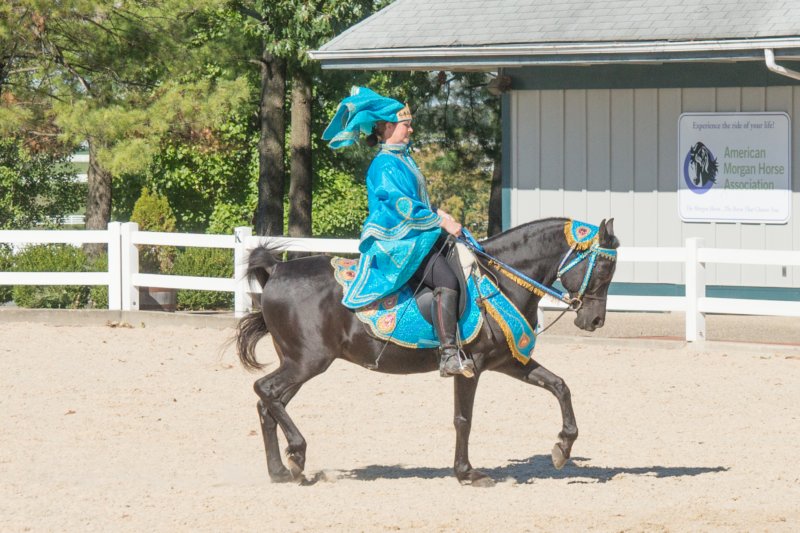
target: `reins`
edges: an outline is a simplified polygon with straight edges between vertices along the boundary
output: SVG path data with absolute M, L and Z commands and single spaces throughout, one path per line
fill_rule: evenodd
M 568 259 L 576 250 L 576 245 L 571 246 L 559 265 L 556 280 L 560 281 L 562 276 L 587 259 L 589 263 L 577 297 L 571 297 L 568 292 L 563 292 L 535 280 L 495 257 L 485 252 L 483 248 L 466 228 L 462 227 L 462 238 L 447 237 L 448 241 L 456 240 L 466 245 L 477 256 L 483 257 L 492 268 L 519 286 L 540 297 L 548 295 L 568 305 L 548 326 L 539 331 L 538 335 L 543 334 L 569 311 L 579 311 L 583 304 L 583 299 L 599 255 L 612 261 L 616 260 L 617 253 L 615 249 L 601 247 L 596 239 L 588 249 L 576 255 L 574 259 L 567 264 Z M 377 370 L 384 352 L 392 338 L 393 332 L 384 341 L 383 345 L 374 363 L 365 365 L 368 369 Z M 480 266 L 497 281 L 496 277 L 493 271 L 479 262 Z M 415 298 L 423 283 L 421 279 L 411 297 Z M 437 252 L 436 256 L 440 255 L 447 246 L 445 243 Z M 456 335 L 458 349 L 461 350 L 461 343 L 458 335 Z M 423 279 L 432 265 L 432 260 L 427 266 Z M 398 319 L 398 323 L 403 318 L 406 308 Z M 494 295 L 485 296 L 481 295 L 481 301 Z
M 570 262 L 565 266 L 568 259 L 576 250 L 575 244 L 569 249 L 559 265 L 556 278 L 559 282 L 563 275 L 585 260 L 589 262 L 580 288 L 577 297 L 570 297 L 569 292 L 563 292 L 543 284 L 525 275 L 506 263 L 487 253 L 466 228 L 462 228 L 463 237 L 460 241 L 469 247 L 476 254 L 486 259 L 488 264 L 516 284 L 541 297 L 548 295 L 566 304 L 567 308 L 550 324 L 539 333 L 543 333 L 548 329 L 568 311 L 578 311 L 582 306 L 584 296 L 599 255 L 612 261 L 616 260 L 617 253 L 615 249 L 601 247 L 596 239 L 587 250 L 580 253 Z

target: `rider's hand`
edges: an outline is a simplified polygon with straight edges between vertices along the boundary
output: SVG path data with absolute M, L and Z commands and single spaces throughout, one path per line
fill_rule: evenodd
M 453 221 L 455 220 L 450 214 L 445 211 L 441 209 L 437 209 L 437 214 L 443 219 L 445 219 Z
M 442 220 L 440 224 L 440 227 L 449 233 L 457 237 L 461 235 L 462 225 L 456 221 L 448 215 L 448 218 L 442 217 Z

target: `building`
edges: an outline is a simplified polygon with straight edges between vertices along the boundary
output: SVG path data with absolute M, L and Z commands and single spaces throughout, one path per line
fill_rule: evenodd
M 503 91 L 503 212 L 505 228 L 546 216 L 567 216 L 595 223 L 606 217 L 615 217 L 615 230 L 625 246 L 681 247 L 687 237 L 703 237 L 706 247 L 800 251 L 800 177 L 793 161 L 798 160 L 800 106 L 800 42 L 800 3 L 795 0 L 559 0 L 396 0 L 390 6 L 352 27 L 311 54 L 327 69 L 466 70 L 497 72 L 494 90 Z M 800 267 L 746 265 L 708 270 L 709 295 L 730 295 L 800 300 Z M 630 293 L 679 294 L 684 276 L 679 265 L 622 264 L 615 278 L 615 290 Z M 714 182 L 700 185 L 698 140 L 707 140 L 717 172 Z

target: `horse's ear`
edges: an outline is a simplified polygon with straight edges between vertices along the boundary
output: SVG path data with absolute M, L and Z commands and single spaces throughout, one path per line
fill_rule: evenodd
M 615 236 L 613 227 L 614 217 L 607 220 L 604 218 L 599 227 L 598 242 L 605 247 L 614 248 L 618 245 L 618 241 Z
M 606 223 L 606 233 L 609 237 L 613 237 L 614 236 L 614 232 L 613 225 L 614 219 L 612 216 Z

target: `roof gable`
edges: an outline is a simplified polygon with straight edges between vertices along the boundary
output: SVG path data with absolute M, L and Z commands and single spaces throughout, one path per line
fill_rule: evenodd
M 584 42 L 708 40 L 800 36 L 800 3 L 796 0 L 571 0 L 440 0 L 397 0 L 384 9 L 341 34 L 322 47 L 319 51 L 420 47 L 476 46 L 510 44 Z
M 800 57 L 800 0 L 437 0 L 397 0 L 387 7 L 344 32 L 310 54 L 328 68 L 486 68 L 541 64 L 611 62 L 624 60 L 641 61 L 763 59 L 764 48 L 774 48 L 779 57 Z

